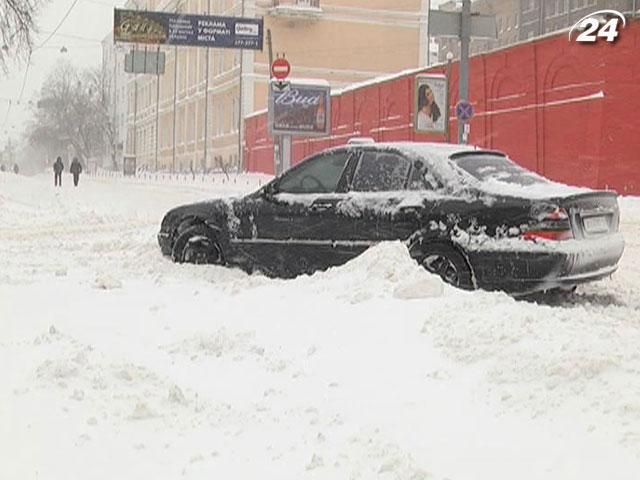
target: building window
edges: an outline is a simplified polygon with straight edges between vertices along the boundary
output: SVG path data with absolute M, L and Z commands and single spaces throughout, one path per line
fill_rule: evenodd
M 557 7 L 556 7 L 558 14 L 562 14 L 565 13 L 566 9 L 565 5 L 566 1 L 567 0 L 557 0 Z

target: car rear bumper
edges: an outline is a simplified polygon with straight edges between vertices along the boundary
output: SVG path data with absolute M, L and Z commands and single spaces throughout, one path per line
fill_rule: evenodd
M 604 278 L 615 272 L 624 249 L 624 241 L 620 232 L 616 234 L 589 240 L 549 241 L 537 243 L 517 239 L 496 240 L 480 245 L 461 246 L 466 252 L 475 274 L 478 287 L 491 290 L 497 289 L 513 293 L 527 293 L 560 287 L 571 286 Z

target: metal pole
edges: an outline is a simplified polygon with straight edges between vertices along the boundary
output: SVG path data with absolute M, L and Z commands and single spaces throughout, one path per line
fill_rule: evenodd
M 117 169 L 117 148 L 119 141 L 117 115 L 117 47 L 118 46 L 114 45 L 114 71 L 113 94 L 113 103 L 114 101 L 113 118 L 114 141 L 113 150 L 113 162 Z
M 206 55 L 205 70 L 206 74 L 205 85 L 205 100 L 204 123 L 204 156 L 203 175 L 207 165 L 208 139 L 208 110 L 209 106 L 208 97 L 209 84 L 210 54 L 210 50 L 208 46 L 206 48 Z M 207 15 L 211 15 L 210 6 L 210 0 L 207 0 Z
M 155 139 L 155 172 L 159 171 L 158 170 L 158 158 L 159 136 L 159 110 L 160 88 L 159 61 L 160 47 L 157 47 L 156 68 L 156 104 Z
M 469 55 L 471 16 L 471 0 L 463 0 L 462 6 L 460 39 L 461 43 L 460 70 L 459 97 L 460 102 L 468 101 L 469 93 Z M 466 143 L 467 137 L 465 130 L 465 122 L 458 121 L 458 143 L 462 144 Z
M 138 87 L 137 78 L 138 74 L 136 72 L 134 75 L 134 86 L 135 84 L 134 93 L 134 127 L 133 138 L 134 136 L 133 143 L 133 155 L 137 164 L 137 107 Z M 137 46 L 134 52 L 134 66 L 135 64 L 135 54 L 137 51 Z
M 451 94 L 451 87 L 450 89 L 451 81 L 451 70 L 452 58 L 447 58 L 447 93 L 448 103 L 450 102 Z M 447 143 L 451 143 L 451 132 L 449 118 L 449 114 L 450 110 L 449 105 L 446 105 L 447 110 L 446 113 L 446 119 Z M 450 54 L 452 52 L 447 52 Z
M 243 138 L 243 133 L 242 129 L 243 125 L 243 67 L 244 51 L 242 48 L 240 51 L 239 86 L 239 98 L 238 132 L 238 169 L 242 171 L 244 170 L 244 166 L 242 146 Z M 241 0 L 241 17 L 244 17 L 245 13 L 245 0 Z
M 278 135 L 274 135 L 273 141 L 274 145 L 274 172 L 276 175 L 280 173 L 280 163 L 281 153 L 280 138 Z M 273 63 L 273 56 L 272 39 L 271 30 L 267 28 L 267 43 L 268 49 L 269 67 L 269 89 L 272 89 L 271 82 L 271 66 Z M 268 95 L 272 95 L 271 90 Z
M 174 48 L 174 85 L 173 108 L 173 148 L 172 169 L 172 173 L 175 173 L 176 169 L 176 114 L 177 92 L 177 79 L 178 57 L 178 50 L 176 45 Z

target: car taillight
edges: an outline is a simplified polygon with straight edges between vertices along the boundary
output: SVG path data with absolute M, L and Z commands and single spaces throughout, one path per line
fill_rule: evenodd
M 535 219 L 533 223 L 528 226 L 527 230 L 522 233 L 521 238 L 531 241 L 546 240 L 559 241 L 572 239 L 574 238 L 568 213 L 563 209 L 556 206 L 544 205 L 543 207 L 539 206 L 532 210 L 532 215 Z

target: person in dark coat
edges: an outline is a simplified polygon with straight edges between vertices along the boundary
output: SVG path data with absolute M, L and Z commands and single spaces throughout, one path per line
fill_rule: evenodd
M 19 172 L 19 168 L 17 164 L 14 164 L 13 168 L 13 172 L 16 174 L 20 173 Z
M 58 156 L 53 166 L 54 174 L 54 186 L 62 186 L 62 172 L 64 169 L 64 165 L 60 156 Z
M 79 176 L 82 171 L 82 166 L 78 159 L 75 156 L 70 166 L 70 171 L 73 175 L 73 178 L 74 186 L 78 187 L 79 177 Z

